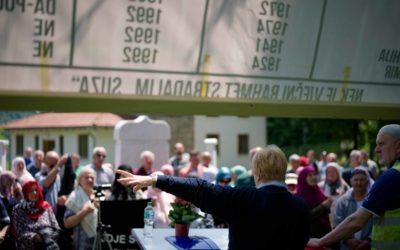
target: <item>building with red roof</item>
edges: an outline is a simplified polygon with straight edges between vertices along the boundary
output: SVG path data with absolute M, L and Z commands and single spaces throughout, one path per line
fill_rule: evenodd
M 55 150 L 61 154 L 66 153 L 79 153 L 81 157 L 81 165 L 91 162 L 91 150 L 96 146 L 104 146 L 107 150 L 107 162 L 114 163 L 114 148 L 113 131 L 116 124 L 123 119 L 119 116 L 111 113 L 40 113 L 9 122 L 2 126 L 8 134 L 10 142 L 10 155 L 11 159 L 24 154 L 24 150 L 28 145 L 34 149 L 40 149 L 46 152 L 51 150 Z

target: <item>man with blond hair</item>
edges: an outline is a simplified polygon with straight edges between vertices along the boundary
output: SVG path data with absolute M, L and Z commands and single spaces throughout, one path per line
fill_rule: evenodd
M 154 186 L 191 202 L 205 212 L 221 218 L 229 224 L 229 249 L 304 249 L 309 237 L 309 215 L 308 208 L 304 201 L 288 192 L 285 182 L 287 163 L 284 153 L 276 146 L 271 145 L 256 152 L 252 160 L 252 165 L 256 188 L 224 187 L 215 185 L 198 178 L 184 178 L 158 175 L 144 176 L 137 176 L 125 171 L 116 170 L 125 177 L 119 180 L 124 186 L 132 185 L 134 191 L 147 186 Z

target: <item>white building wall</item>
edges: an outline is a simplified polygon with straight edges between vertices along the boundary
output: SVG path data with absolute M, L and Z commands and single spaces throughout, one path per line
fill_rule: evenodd
M 249 149 L 256 146 L 266 146 L 266 117 L 248 117 L 220 116 L 215 117 L 207 116 L 195 116 L 194 123 L 195 143 L 194 141 L 195 149 L 202 151 L 205 150 L 204 140 L 208 134 L 219 134 L 219 150 L 220 150 L 217 161 L 218 166 L 226 166 L 231 167 L 235 165 L 242 165 L 249 168 L 249 158 L 248 154 L 238 155 L 238 134 L 249 134 Z
M 114 166 L 115 153 L 113 135 L 113 128 L 67 128 L 55 129 L 49 128 L 51 129 L 34 129 L 14 130 L 10 130 L 10 143 L 9 147 L 11 160 L 16 157 L 16 135 L 24 135 L 24 150 L 27 146 L 31 146 L 35 151 L 35 136 L 39 136 L 39 148 L 43 149 L 43 140 L 55 140 L 55 150 L 60 153 L 59 136 L 64 135 L 64 153 L 70 153 L 70 154 L 78 152 L 78 134 L 88 134 L 88 158 L 81 158 L 81 166 L 91 162 L 92 149 L 96 146 L 104 146 L 107 151 L 107 155 L 106 162 L 111 162 Z

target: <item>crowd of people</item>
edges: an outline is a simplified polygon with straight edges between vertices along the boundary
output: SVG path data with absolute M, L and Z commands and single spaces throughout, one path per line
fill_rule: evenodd
M 239 233 L 248 234 L 238 227 L 243 223 L 228 211 L 218 208 L 218 204 L 224 201 L 224 205 L 233 205 L 246 214 L 257 201 L 265 205 L 253 206 L 254 212 L 262 220 L 286 220 L 291 218 L 299 224 L 290 230 L 286 224 L 287 235 L 301 225 L 307 236 L 293 242 L 296 249 L 310 238 L 322 238 L 360 208 L 380 173 L 377 163 L 369 159 L 367 152 L 360 150 L 353 150 L 349 155 L 349 166 L 345 168 L 338 164 L 336 154 L 323 152 L 318 162 L 312 149 L 305 155 L 291 154 L 288 163 L 284 154 L 278 147 L 254 148 L 249 152 L 249 167 L 238 165 L 230 167 L 224 166 L 214 166 L 210 152 L 186 151 L 183 143 L 176 143 L 174 155 L 162 166 L 154 166 L 155 154 L 148 149 L 140 154 L 140 166 L 121 165 L 116 168 L 105 161 L 108 151 L 103 147 L 95 147 L 92 152 L 91 164 L 80 166 L 80 158 L 78 154 L 60 156 L 56 151 L 50 151 L 45 153 L 41 150 L 32 151 L 30 147 L 26 147 L 25 156 L 13 158 L 11 171 L 3 170 L 0 176 L 0 246 L 9 249 L 92 249 L 96 234 L 99 202 L 94 198 L 94 186 L 110 184 L 112 188 L 105 198 L 116 201 L 152 198 L 155 212 L 155 227 L 170 227 L 169 212 L 176 195 L 193 202 L 204 216 L 192 224 L 193 227 L 208 228 L 230 228 L 230 239 L 240 245 L 245 243 L 232 238 Z M 333 249 L 369 249 L 371 240 L 372 217 L 363 227 L 339 242 L 330 242 L 329 247 Z M 302 214 L 303 210 L 295 211 L 288 207 L 278 208 L 287 212 L 286 217 L 272 218 L 263 214 L 261 208 L 277 212 L 267 204 L 271 199 L 296 204 L 308 212 L 302 219 L 293 219 Z M 295 200 L 284 195 L 280 197 L 269 194 L 262 198 L 254 190 L 266 187 L 281 194 L 280 188 L 285 188 L 285 192 L 294 194 Z M 133 177 L 138 176 L 153 177 L 155 175 L 160 176 L 160 185 L 143 185 Z M 207 202 L 201 202 L 201 198 L 191 197 L 187 192 L 193 187 L 205 189 Z M 176 185 L 188 188 L 185 192 L 165 182 L 174 177 L 189 177 L 190 182 L 176 181 Z M 217 186 L 219 195 L 223 193 L 227 196 L 219 201 L 220 196 L 207 195 L 208 190 L 214 190 Z M 135 192 L 126 182 L 121 181 L 121 177 L 126 179 L 131 178 L 129 184 L 140 184 L 140 188 Z M 209 204 L 214 198 L 216 203 L 211 208 Z M 242 193 L 237 190 L 247 190 Z

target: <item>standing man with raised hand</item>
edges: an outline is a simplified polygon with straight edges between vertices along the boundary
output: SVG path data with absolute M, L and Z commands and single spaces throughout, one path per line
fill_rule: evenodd
M 118 180 L 124 185 L 133 185 L 134 191 L 147 186 L 154 186 L 191 202 L 205 212 L 219 217 L 229 224 L 229 249 L 278 249 L 303 250 L 310 236 L 309 212 L 304 200 L 288 192 L 285 182 L 287 163 L 285 155 L 277 146 L 271 145 L 256 152 L 252 160 L 252 167 L 256 188 L 224 187 L 212 184 L 199 178 L 185 178 L 159 175 L 143 176 L 137 176 L 125 171 L 119 170 L 115 171 L 126 177 Z
M 66 200 L 66 196 L 59 199 L 58 194 L 60 190 L 61 186 L 61 179 L 60 175 L 61 167 L 63 167 L 66 161 L 68 156 L 64 155 L 60 158 L 59 154 L 54 151 L 50 151 L 46 153 L 45 159 L 45 163 L 46 167 L 45 171 L 38 172 L 37 179 L 43 189 L 44 194 L 44 198 L 52 207 L 55 214 L 57 209 L 57 204 L 62 205 Z
M 308 246 L 319 248 L 332 244 L 348 237 L 360 230 L 367 224 L 369 219 L 374 216 L 371 245 L 373 249 L 400 249 L 400 194 L 399 190 L 400 176 L 400 125 L 396 124 L 391 124 L 382 127 L 379 131 L 376 140 L 376 152 L 379 159 L 379 163 L 389 167 L 377 180 L 371 189 L 370 192 L 360 208 L 355 213 L 348 217 L 332 231 L 320 239 L 310 239 Z

